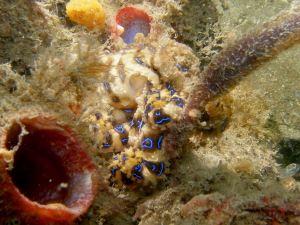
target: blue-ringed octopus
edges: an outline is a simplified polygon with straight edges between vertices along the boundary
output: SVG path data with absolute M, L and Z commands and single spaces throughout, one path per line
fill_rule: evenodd
M 110 180 L 115 187 L 131 189 L 143 185 L 156 185 L 158 179 L 164 178 L 169 169 L 170 151 L 175 148 L 181 148 L 186 142 L 189 135 L 199 126 L 208 127 L 212 125 L 200 122 L 205 116 L 205 106 L 217 97 L 222 95 L 237 84 L 241 79 L 264 62 L 269 60 L 283 50 L 299 42 L 299 10 L 296 3 L 291 10 L 282 12 L 275 18 L 266 23 L 260 28 L 253 31 L 243 38 L 229 45 L 213 58 L 209 65 L 201 73 L 199 69 L 199 61 L 190 48 L 173 40 L 150 32 L 146 38 L 143 34 L 137 34 L 134 43 L 130 42 L 114 49 L 91 56 L 91 63 L 80 70 L 85 76 L 98 77 L 102 82 L 98 89 L 103 104 L 111 106 L 109 111 L 97 111 L 90 116 L 91 128 L 96 134 L 102 152 L 116 152 L 108 167 L 111 174 Z M 138 29 L 133 29 L 137 33 L 144 33 Z

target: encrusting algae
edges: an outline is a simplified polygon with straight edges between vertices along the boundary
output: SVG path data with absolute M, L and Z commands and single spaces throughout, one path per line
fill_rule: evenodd
M 97 27 L 100 31 L 104 28 L 105 22 L 105 13 L 103 8 L 101 4 L 96 0 L 71 0 L 66 6 L 66 12 L 69 18 L 73 21 L 77 23 L 85 26 L 90 30 L 96 29 Z

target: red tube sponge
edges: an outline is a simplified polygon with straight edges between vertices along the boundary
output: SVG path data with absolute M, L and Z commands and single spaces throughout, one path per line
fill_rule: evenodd
M 142 33 L 146 37 L 147 37 L 151 30 L 151 24 L 152 20 L 148 15 L 148 14 L 141 10 L 137 9 L 136 8 L 127 6 L 118 11 L 112 26 L 111 32 L 117 36 L 119 36 L 123 39 L 126 44 L 134 43 L 134 38 L 137 33 Z
M 92 160 L 81 144 L 72 130 L 67 125 L 62 125 L 52 116 L 39 113 L 35 115 L 24 113 L 22 117 L 13 119 L 9 128 L 1 133 L 0 138 L 0 225 L 12 221 L 17 220 L 23 224 L 70 224 L 80 215 L 86 212 L 88 208 L 92 203 L 96 193 L 97 177 L 97 170 Z

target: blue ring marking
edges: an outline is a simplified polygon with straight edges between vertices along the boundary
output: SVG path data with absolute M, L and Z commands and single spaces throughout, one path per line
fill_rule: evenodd
M 150 164 L 151 166 L 151 170 L 154 172 L 156 170 L 156 166 L 154 164 Z
M 110 171 L 113 177 L 114 175 L 115 177 L 115 169 L 111 168 Z
M 119 71 L 119 76 L 122 80 L 126 79 L 123 77 L 123 69 L 121 65 L 120 64 L 118 65 Z
M 129 139 L 125 138 L 120 141 L 123 143 L 125 143 L 129 141 L 127 140 Z
M 113 129 L 115 130 L 119 133 L 124 133 L 124 130 L 123 125 L 120 125 L 117 127 Z
M 148 116 L 148 114 L 153 108 L 153 106 L 149 104 L 147 104 L 145 110 L 145 112 L 143 112 L 147 115 L 145 116 Z
M 113 158 L 113 160 L 118 160 L 118 157 L 114 157 L 116 158 Z
M 164 162 L 161 162 L 160 165 L 159 173 L 156 175 L 161 176 L 164 170 L 165 166 L 164 167 Z
M 171 97 L 171 101 L 176 101 L 177 103 L 176 104 L 182 108 L 184 105 L 184 104 L 181 98 L 177 98 L 173 97 L 172 99 Z
M 158 140 L 157 145 L 158 149 L 161 149 L 161 145 L 163 137 L 163 135 L 161 135 Z
M 97 120 L 100 120 L 101 118 L 101 113 L 97 111 L 94 113 L 94 114 Z
M 190 69 L 182 67 L 178 62 L 177 65 L 178 68 L 183 70 L 184 71 L 188 71 Z
M 159 121 L 157 121 L 154 123 L 161 124 L 164 122 L 170 121 L 170 118 L 163 118 Z
M 132 175 L 140 179 L 144 178 L 143 177 L 135 173 L 132 173 Z
M 137 58 L 135 58 L 135 61 L 140 64 L 147 67 L 147 65 L 139 59 Z
M 142 121 L 138 120 L 137 123 L 138 123 L 137 126 L 139 128 L 141 128 L 145 125 L 145 121 Z
M 175 92 L 172 88 L 171 90 L 171 85 L 169 84 L 168 83 L 167 88 L 171 93 L 172 96 Z
M 93 127 L 95 131 L 99 130 L 99 127 L 95 124 L 94 123 Z
M 121 158 L 125 161 L 129 158 L 126 157 L 124 156 Z
M 156 165 L 153 164 L 148 162 L 149 161 L 143 161 L 143 162 L 147 167 L 149 169 L 154 172 L 156 169 Z M 150 166 L 151 168 L 152 169 L 149 168 Z
M 155 113 L 156 116 L 160 116 L 161 114 L 161 113 L 158 109 Z
M 142 143 L 142 147 L 151 149 L 152 147 L 153 149 L 153 142 L 151 138 L 147 138 L 143 140 Z M 145 143 L 149 141 L 150 143 L 149 144 Z
M 135 170 L 140 173 L 141 172 L 143 168 L 141 164 L 137 164 L 134 168 L 134 170 Z
M 104 83 L 104 86 L 106 90 L 110 91 L 110 88 L 108 83 Z
M 134 124 L 134 120 L 133 122 L 132 120 L 130 125 L 131 127 L 134 126 L 135 122 Z
M 128 109 L 123 110 L 126 112 L 132 112 L 134 110 Z
M 102 144 L 103 149 L 104 148 L 108 148 L 112 146 L 109 144 Z
M 166 117 L 168 118 L 162 118 L 158 121 L 156 121 L 156 120 L 160 118 L 155 119 L 155 124 L 156 123 L 158 124 L 162 124 L 162 123 L 170 121 L 170 118 Z M 163 116 L 162 115 L 160 110 L 156 110 L 154 115 L 158 117 Z

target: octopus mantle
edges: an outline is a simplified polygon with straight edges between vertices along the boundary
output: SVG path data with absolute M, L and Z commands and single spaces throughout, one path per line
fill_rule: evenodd
M 135 187 L 141 185 L 156 184 L 158 178 L 163 178 L 169 165 L 164 142 L 165 136 L 171 126 L 180 119 L 180 114 L 186 102 L 193 85 L 199 78 L 199 60 L 187 46 L 168 39 L 163 38 L 154 40 L 150 37 L 138 39 L 136 43 L 127 45 L 121 49 L 98 54 L 92 57 L 90 64 L 82 69 L 82 73 L 87 77 L 95 77 L 103 81 L 99 86 L 98 91 L 101 97 L 102 105 L 111 105 L 111 110 L 97 111 L 88 119 L 92 122 L 91 128 L 96 134 L 102 152 L 120 152 L 111 161 L 109 168 L 111 172 L 111 181 L 119 187 Z

